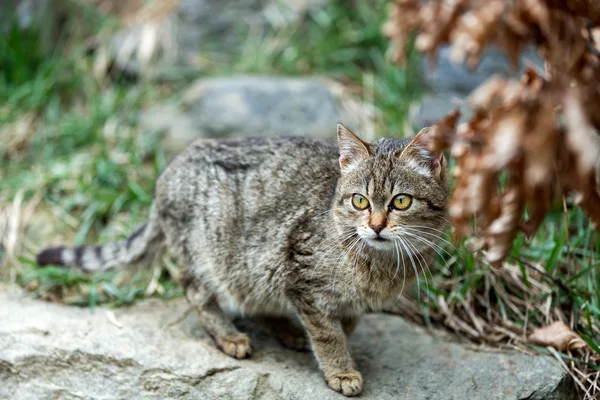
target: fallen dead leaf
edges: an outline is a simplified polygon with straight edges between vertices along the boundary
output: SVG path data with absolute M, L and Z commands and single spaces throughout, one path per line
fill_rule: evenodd
M 529 337 L 529 342 L 533 344 L 544 346 L 550 346 L 560 351 L 562 351 L 583 348 L 586 344 L 577 333 L 573 332 L 566 324 L 561 321 L 557 321 L 545 327 L 536 329 Z

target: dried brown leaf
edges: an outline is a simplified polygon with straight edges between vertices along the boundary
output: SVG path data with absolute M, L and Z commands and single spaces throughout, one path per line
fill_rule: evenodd
M 388 10 L 388 18 L 382 27 L 382 33 L 391 40 L 392 44 L 388 52 L 388 56 L 394 62 L 401 64 L 406 63 L 408 41 L 413 32 L 420 26 L 422 21 L 419 10 L 419 2 L 416 0 L 399 0 L 394 3 L 389 5 Z
M 600 33 L 600 3 L 596 0 L 532 0 L 512 1 L 480 0 L 433 0 L 411 2 L 410 16 L 413 23 L 403 26 L 401 17 L 392 31 L 392 39 L 407 38 L 407 32 L 418 28 L 416 48 L 433 58 L 441 47 L 449 47 L 453 61 L 475 67 L 484 49 L 492 44 L 504 50 L 516 68 L 519 63 L 521 50 L 533 45 L 545 62 L 543 72 L 527 69 L 520 80 L 493 78 L 481 85 L 469 98 L 475 113 L 470 120 L 460 124 L 456 130 L 442 130 L 434 126 L 430 148 L 435 151 L 449 150 L 456 163 L 452 172 L 455 182 L 449 206 L 453 235 L 457 238 L 473 235 L 468 240 L 477 242 L 477 250 L 485 250 L 488 261 L 503 268 L 489 270 L 485 275 L 485 293 L 477 292 L 469 303 L 438 302 L 438 314 L 429 317 L 477 342 L 501 340 L 522 343 L 534 327 L 542 327 L 527 337 L 530 342 L 564 351 L 579 349 L 589 358 L 593 352 L 578 335 L 561 322 L 546 326 L 549 320 L 575 320 L 572 311 L 559 306 L 547 283 L 562 284 L 559 279 L 536 270 L 528 272 L 528 286 L 524 288 L 521 268 L 505 261 L 519 229 L 531 237 L 538 229 L 553 203 L 575 195 L 575 203 L 586 213 L 595 227 L 600 227 L 600 194 L 596 172 L 600 155 Z M 600 388 L 588 375 L 579 386 L 585 393 L 600 393 Z M 491 292 L 505 305 L 501 310 L 494 306 Z M 478 324 L 480 315 L 485 315 L 490 326 Z M 526 322 L 524 326 L 514 326 L 515 319 Z M 446 282 L 448 291 L 457 282 Z
M 557 321 L 549 325 L 538 329 L 537 329 L 530 335 L 528 339 L 530 343 L 542 346 L 550 346 L 560 351 L 570 350 L 584 348 L 586 344 L 577 333 L 573 332 L 566 324 L 561 321 Z

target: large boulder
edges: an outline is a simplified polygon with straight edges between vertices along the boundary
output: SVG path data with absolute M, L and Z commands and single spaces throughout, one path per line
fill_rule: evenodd
M 445 47 L 440 50 L 434 62 L 425 57 L 421 60 L 423 81 L 424 85 L 429 89 L 429 93 L 422 98 L 413 119 L 414 123 L 418 126 L 429 126 L 455 109 L 460 109 L 463 115 L 462 120 L 468 119 L 472 113 L 466 98 L 474 90 L 480 85 L 493 76 L 519 78 L 527 67 L 533 67 L 543 71 L 543 61 L 533 46 L 528 48 L 520 54 L 519 63 L 516 69 L 511 63 L 504 51 L 494 46 L 490 46 L 484 50 L 477 68 L 471 69 L 465 64 L 454 64 L 451 60 L 449 47 Z
M 317 77 L 296 78 L 257 76 L 235 76 L 202 79 L 192 84 L 179 104 L 161 104 L 147 110 L 141 117 L 141 130 L 147 132 L 153 131 L 164 135 L 162 146 L 169 155 L 179 152 L 195 139 L 201 138 L 306 136 L 318 138 L 334 138 L 336 134 L 336 123 L 342 122 L 363 136 L 372 114 L 367 107 L 354 100 L 340 84 Z
M 173 77 L 199 68 L 201 63 L 200 51 L 216 51 L 222 54 L 238 54 L 248 41 L 259 37 L 265 29 L 278 28 L 297 22 L 308 14 L 322 9 L 328 4 L 328 0 L 173 0 L 161 2 L 155 0 L 147 18 L 128 17 L 129 25 L 114 36 L 110 44 L 110 58 L 114 59 L 116 67 L 131 74 L 143 74 L 149 76 Z
M 249 322 L 244 323 L 253 340 L 254 352 L 251 360 L 235 360 L 218 351 L 192 315 L 176 325 L 171 323 L 187 310 L 183 299 L 165 302 L 155 300 L 112 311 L 100 307 L 93 310 L 38 301 L 14 287 L 0 286 L 0 399 L 237 399 L 340 399 L 344 397 L 327 388 L 312 354 L 295 352 L 284 348 Z M 433 338 L 422 329 L 408 324 L 395 315 L 369 315 L 364 318 L 350 340 L 350 349 L 365 380 L 363 399 L 424 399 L 560 399 L 567 400 L 575 397 L 568 376 L 553 359 L 517 353 L 467 349 L 463 346 Z

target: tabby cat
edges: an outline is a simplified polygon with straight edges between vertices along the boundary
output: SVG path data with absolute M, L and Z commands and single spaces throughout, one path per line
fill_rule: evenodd
M 232 304 L 241 312 L 263 321 L 285 345 L 298 349 L 311 346 L 329 387 L 350 397 L 362 391 L 362 379 L 348 351 L 347 338 L 357 325 L 361 314 L 380 309 L 397 298 L 406 281 L 425 268 L 446 220 L 447 194 L 444 157 L 427 150 L 431 132 L 427 127 L 412 139 L 381 139 L 371 143 L 363 141 L 340 123 L 337 130 L 339 144 L 303 138 L 220 140 L 199 140 L 174 159 L 158 179 L 148 222 L 126 240 L 97 246 L 47 248 L 37 256 L 38 265 L 78 266 L 85 271 L 96 271 L 137 262 L 159 252 L 164 246 L 176 256 L 183 269 L 181 281 L 187 300 L 196 313 L 203 327 L 222 351 L 235 358 L 246 358 L 252 353 L 250 339 L 233 325 L 223 311 L 224 304 Z

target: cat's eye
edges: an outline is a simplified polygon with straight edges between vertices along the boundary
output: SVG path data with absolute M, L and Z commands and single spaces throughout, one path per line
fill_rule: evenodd
M 412 197 L 408 195 L 403 194 L 399 194 L 401 195 L 397 195 L 392 201 L 392 204 L 391 204 L 394 209 L 401 210 L 405 210 L 409 208 L 411 206 L 412 202 Z
M 352 204 L 355 209 L 360 210 L 364 210 L 368 208 L 369 207 L 369 203 L 367 199 L 363 196 L 359 194 L 353 194 L 352 199 Z

